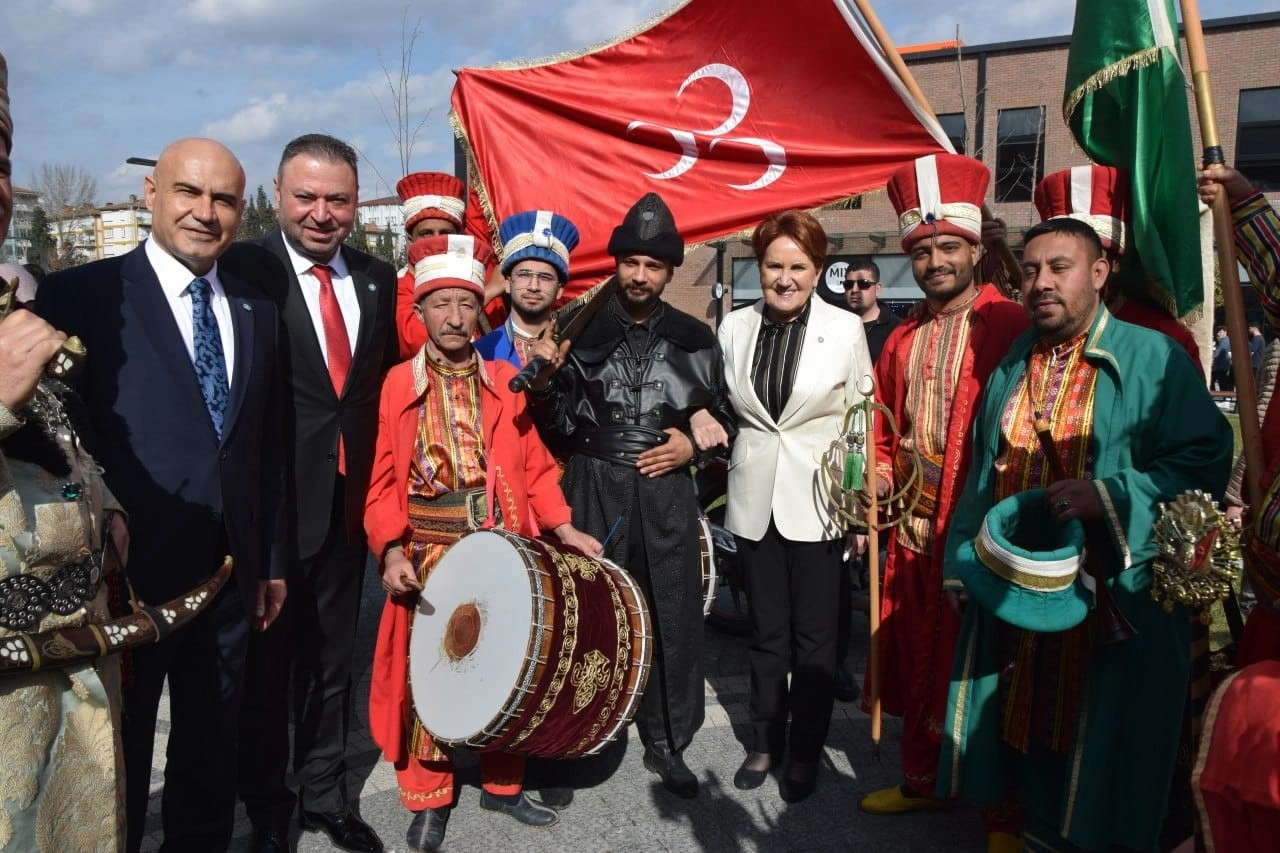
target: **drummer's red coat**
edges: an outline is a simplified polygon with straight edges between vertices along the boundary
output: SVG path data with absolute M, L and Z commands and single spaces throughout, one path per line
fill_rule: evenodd
M 523 395 L 508 391 L 507 384 L 517 371 L 506 362 L 486 362 L 481 368 L 483 430 L 488 460 L 488 489 L 500 501 L 506 529 L 529 536 L 571 521 L 572 514 L 559 487 L 557 466 L 538 436 Z M 371 483 L 364 516 L 369 548 L 381 558 L 392 543 L 409 541 L 408 488 L 409 467 L 418 426 L 419 407 L 431 387 L 417 391 L 413 366 L 425 357 L 421 350 L 412 360 L 393 367 L 384 380 L 379 409 L 379 424 Z M 407 657 L 412 600 L 389 599 L 384 606 L 375 649 L 370 692 L 370 724 L 372 736 L 388 760 L 396 762 L 405 757 L 409 701 L 407 685 Z

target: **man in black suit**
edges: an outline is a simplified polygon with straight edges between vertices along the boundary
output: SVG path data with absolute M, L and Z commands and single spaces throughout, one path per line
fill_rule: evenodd
M 91 354 L 76 384 L 88 408 L 94 435 L 91 451 L 104 469 L 108 486 L 128 512 L 131 537 L 128 573 L 137 597 L 153 604 L 166 601 L 211 575 L 228 553 L 235 561 L 235 579 L 185 631 L 132 652 L 132 681 L 125 690 L 122 735 L 127 783 L 127 841 L 130 852 L 139 850 L 145 820 L 158 704 L 168 676 L 171 719 L 162 805 L 165 851 L 224 851 L 230 841 L 235 801 L 237 720 L 251 623 L 260 630 L 272 623 L 285 597 L 284 472 L 275 305 L 217 264 L 237 232 L 243 208 L 244 173 L 231 151 L 210 139 L 184 139 L 167 146 L 144 185 L 144 197 L 153 217 L 151 238 L 131 253 L 50 275 L 38 293 L 37 310 L 57 328 L 80 337 Z
M 342 244 L 355 224 L 358 196 L 356 153 L 334 137 L 311 133 L 291 141 L 284 150 L 275 182 L 275 200 L 282 231 L 256 242 L 235 244 L 223 263 L 258 285 L 278 306 L 282 322 L 282 354 L 286 392 L 286 445 L 293 448 L 289 481 L 293 513 L 288 524 L 290 598 L 274 628 L 250 641 L 249 688 L 242 712 L 240 793 L 256 832 L 255 849 L 285 849 L 294 802 L 299 805 L 302 829 L 323 829 L 337 846 L 352 851 L 381 851 L 381 840 L 348 804 L 344 757 L 351 709 L 352 654 L 367 551 L 362 522 L 374 451 L 381 377 L 399 358 L 393 318 L 397 275 L 391 265 Z M 297 796 L 285 785 L 288 760 L 289 685 L 293 679 L 293 769 Z

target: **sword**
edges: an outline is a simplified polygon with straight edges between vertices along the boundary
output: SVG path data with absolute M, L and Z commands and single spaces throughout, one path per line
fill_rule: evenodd
M 564 306 L 557 314 L 552 339 L 557 345 L 566 340 L 573 342 L 590 320 L 613 295 L 616 289 L 616 275 L 604 282 L 583 296 Z M 508 384 L 509 390 L 516 393 L 523 391 L 542 371 L 549 363 L 546 358 L 539 356 L 530 360 Z M 580 305 L 582 307 L 570 316 L 568 315 Z
M 73 335 L 61 344 L 60 349 L 46 367 L 45 372 L 48 376 L 65 381 L 71 379 L 83 364 L 87 351 L 81 340 Z M 0 320 L 19 307 L 16 297 L 18 285 L 18 278 L 8 281 L 0 277 Z

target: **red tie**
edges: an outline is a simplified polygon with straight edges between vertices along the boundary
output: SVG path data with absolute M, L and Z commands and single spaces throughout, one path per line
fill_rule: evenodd
M 352 357 L 347 329 L 333 287 L 330 266 L 317 264 L 310 269 L 320 283 L 319 296 L 321 320 L 324 334 L 328 369 L 336 396 L 341 397 L 350 367 Z M 345 455 L 342 437 L 340 433 L 338 451 L 338 473 L 345 475 Z

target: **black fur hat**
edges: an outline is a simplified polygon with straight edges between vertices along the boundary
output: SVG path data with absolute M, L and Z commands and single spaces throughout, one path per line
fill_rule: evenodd
M 627 213 L 622 223 L 614 229 L 608 245 L 608 253 L 616 258 L 632 254 L 647 255 L 680 267 L 684 257 L 684 242 L 677 229 L 672 213 L 660 196 L 651 192 L 642 197 Z

